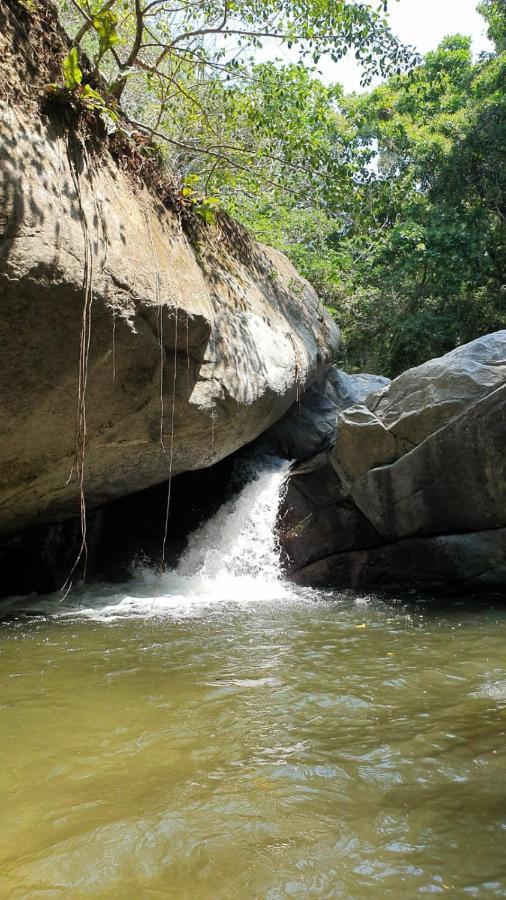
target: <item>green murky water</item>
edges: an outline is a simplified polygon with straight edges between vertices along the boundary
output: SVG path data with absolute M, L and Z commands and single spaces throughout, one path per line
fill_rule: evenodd
M 506 896 L 506 608 L 454 605 L 442 614 L 421 606 L 312 595 L 242 603 L 195 604 L 161 613 L 155 607 L 116 617 L 12 616 L 0 626 L 0 796 L 0 896 L 4 898 L 192 898 L 407 898 L 439 893 L 451 898 Z

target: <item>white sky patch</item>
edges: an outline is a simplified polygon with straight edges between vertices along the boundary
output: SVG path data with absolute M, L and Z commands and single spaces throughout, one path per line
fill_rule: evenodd
M 478 0 L 389 0 L 389 16 L 393 32 L 405 43 L 413 45 L 422 55 L 435 48 L 445 36 L 458 33 L 468 35 L 472 38 L 474 55 L 492 48 L 486 36 L 486 23 L 477 10 Z M 318 66 L 323 81 L 327 83 L 338 82 L 342 84 L 346 92 L 365 90 L 360 85 L 361 70 L 352 53 L 337 63 L 322 58 Z M 277 56 L 287 63 L 297 60 L 297 54 L 273 41 L 267 41 L 256 57 L 259 62 L 271 60 Z M 372 84 L 378 84 L 382 80 L 378 78 Z

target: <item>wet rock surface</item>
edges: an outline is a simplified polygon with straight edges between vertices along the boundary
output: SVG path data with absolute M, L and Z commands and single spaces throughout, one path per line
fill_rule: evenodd
M 476 340 L 441 357 L 402 374 L 381 392 L 374 393 L 338 415 L 336 444 L 320 461 L 320 468 L 303 467 L 291 477 L 280 515 L 280 532 L 287 570 L 294 580 L 309 585 L 363 588 L 402 585 L 437 587 L 453 584 L 472 587 L 506 585 L 506 330 Z

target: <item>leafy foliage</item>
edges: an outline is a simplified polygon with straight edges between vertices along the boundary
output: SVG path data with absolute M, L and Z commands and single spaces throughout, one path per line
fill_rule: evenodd
M 18 0 L 18 3 L 30 13 L 35 13 L 38 8 L 38 4 L 39 0 Z
M 98 37 L 98 46 L 97 63 L 99 63 L 106 52 L 114 47 L 117 43 L 119 39 L 117 31 L 118 19 L 118 15 L 110 9 L 104 9 L 92 17 L 92 25 Z
M 457 36 L 446 39 L 412 74 L 396 76 L 368 94 L 343 97 L 339 89 L 325 87 L 306 70 L 266 66 L 256 70 L 257 83 L 236 90 L 233 103 L 236 119 L 228 118 L 234 131 L 250 129 L 249 141 L 256 140 L 259 153 L 280 154 L 284 161 L 270 164 L 271 180 L 277 183 L 290 171 L 292 194 L 278 187 L 260 193 L 251 179 L 236 175 L 218 187 L 229 207 L 261 239 L 282 248 L 313 283 L 343 328 L 345 340 L 344 364 L 350 368 L 382 372 L 392 375 L 481 334 L 505 326 L 506 194 L 506 53 L 495 53 L 473 62 L 468 38 Z M 282 128 L 281 109 L 287 110 L 290 128 Z M 246 113 L 252 103 L 255 122 L 248 123 Z M 302 172 L 287 170 L 287 162 L 301 165 Z
M 482 0 L 478 7 L 479 10 L 486 20 L 488 25 L 488 35 L 490 39 L 495 45 L 498 53 L 506 51 L 506 6 L 502 0 Z
M 156 142 L 167 166 L 181 177 L 183 202 L 210 225 L 220 202 L 260 239 L 284 250 L 312 282 L 341 325 L 345 339 L 344 365 L 392 374 L 505 324 L 505 286 L 506 6 L 502 0 L 482 0 L 480 7 L 496 50 L 473 62 L 469 39 L 458 35 L 448 38 L 419 65 L 412 50 L 401 46 L 388 29 L 384 2 L 342 0 L 175 0 L 59 0 L 74 47 L 64 64 L 65 88 L 102 114 L 121 112 L 122 122 Z M 365 84 L 378 72 L 389 79 L 367 94 L 345 96 L 338 85 L 323 85 L 315 69 L 322 54 L 338 60 L 351 47 L 362 64 Z M 292 50 L 293 63 L 256 63 L 259 47 L 266 42 L 274 57 L 278 45 Z M 85 55 L 91 65 L 83 74 Z
M 505 295 L 506 223 L 506 175 L 504 166 L 506 141 L 506 55 L 497 54 L 473 64 L 468 38 L 456 37 L 445 40 L 410 77 L 395 78 L 365 98 L 351 98 L 347 109 L 356 126 L 356 146 L 377 147 L 376 171 L 362 188 L 375 218 L 362 217 L 344 239 L 345 246 L 370 241 L 368 251 L 348 273 L 348 315 L 346 327 L 352 361 L 385 368 L 392 374 L 506 323 Z M 363 337 L 357 334 L 359 322 Z
M 324 54 L 337 61 L 352 47 L 362 66 L 365 83 L 377 72 L 400 71 L 410 66 L 416 58 L 411 48 L 404 47 L 391 33 L 385 16 L 388 0 L 209 0 L 178 0 L 174 3 L 162 0 L 59 0 L 66 26 L 75 44 L 92 61 L 91 86 L 99 89 L 109 108 L 120 104 L 123 116 L 136 128 L 141 129 L 169 145 L 168 155 L 174 166 L 189 169 L 191 160 L 198 158 L 205 162 L 209 172 L 219 160 L 219 167 L 241 171 L 245 165 L 262 177 L 265 167 L 257 164 L 254 147 L 238 140 L 233 145 L 221 147 L 224 88 L 252 82 L 251 58 L 266 41 L 275 53 L 279 47 L 290 49 L 305 63 L 316 63 Z
M 77 110 L 84 109 L 90 112 L 96 112 L 105 120 L 109 119 L 113 122 L 117 122 L 118 116 L 115 110 L 107 104 L 100 92 L 87 83 L 83 83 L 84 76 L 83 71 L 79 63 L 79 55 L 76 47 L 72 47 L 62 63 L 63 85 L 55 83 L 45 85 L 44 94 L 63 98 Z

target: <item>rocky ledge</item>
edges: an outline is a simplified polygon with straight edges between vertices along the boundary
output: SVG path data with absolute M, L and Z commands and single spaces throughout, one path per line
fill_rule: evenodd
M 338 413 L 333 448 L 294 470 L 280 513 L 280 537 L 287 571 L 293 580 L 310 586 L 389 589 L 398 586 L 439 588 L 451 585 L 470 588 L 506 585 L 506 330 L 476 340 L 441 357 L 406 372 L 386 386 Z

